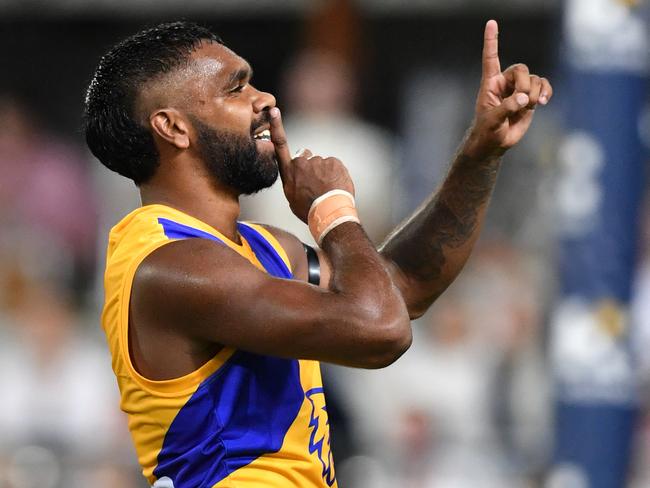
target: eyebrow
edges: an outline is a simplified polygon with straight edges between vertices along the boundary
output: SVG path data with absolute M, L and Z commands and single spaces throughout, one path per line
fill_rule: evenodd
M 253 75 L 253 71 L 250 65 L 246 65 L 246 66 L 235 71 L 230 75 L 228 82 L 228 86 L 232 85 L 236 82 L 240 82 L 247 79 L 251 79 Z

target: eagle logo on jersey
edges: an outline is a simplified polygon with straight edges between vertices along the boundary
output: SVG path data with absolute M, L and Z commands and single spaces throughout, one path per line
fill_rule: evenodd
M 335 483 L 335 475 L 332 455 L 330 445 L 329 421 L 325 401 L 324 391 L 322 387 L 310 389 L 306 394 L 306 398 L 310 401 L 311 405 L 310 421 L 309 426 L 311 432 L 309 444 L 309 452 L 312 454 L 316 453 L 322 465 L 322 477 L 329 487 Z

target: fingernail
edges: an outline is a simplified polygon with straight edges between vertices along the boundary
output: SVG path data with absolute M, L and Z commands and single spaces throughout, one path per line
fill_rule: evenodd
M 541 94 L 538 101 L 539 101 L 540 104 L 545 105 L 548 103 L 548 99 L 546 94 Z
M 281 116 L 280 110 L 276 107 L 272 107 L 269 112 L 271 117 L 273 118 L 277 118 Z
M 524 106 L 528 104 L 529 102 L 529 96 L 523 93 L 518 93 L 515 98 L 517 103 L 521 106 Z
M 295 158 L 301 156 L 306 150 L 307 149 L 301 148 L 295 152 L 293 157 Z

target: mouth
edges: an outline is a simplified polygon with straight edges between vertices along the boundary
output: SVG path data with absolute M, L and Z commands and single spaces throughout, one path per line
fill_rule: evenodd
M 271 136 L 270 129 L 266 129 L 260 130 L 260 131 L 254 134 L 253 135 L 253 139 L 263 141 L 269 141 L 271 140 Z

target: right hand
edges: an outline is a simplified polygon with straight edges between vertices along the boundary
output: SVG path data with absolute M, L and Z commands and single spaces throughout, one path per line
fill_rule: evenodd
M 275 107 L 270 110 L 271 119 L 270 123 L 271 139 L 274 145 L 276 157 L 285 195 L 294 214 L 306 224 L 310 208 L 314 200 L 330 190 L 339 189 L 347 191 L 354 196 L 354 185 L 347 170 L 338 158 L 314 156 L 309 150 L 304 150 L 292 158 L 289 149 L 285 132 L 282 124 L 280 111 Z
M 536 107 L 548 104 L 553 94 L 553 88 L 547 79 L 530 73 L 528 67 L 523 64 L 515 64 L 502 72 L 499 56 L 498 43 L 498 23 L 491 19 L 485 27 L 482 63 L 482 77 L 476 104 L 475 119 L 461 152 L 475 160 L 486 160 L 500 156 L 507 150 L 519 142 L 530 127 Z

